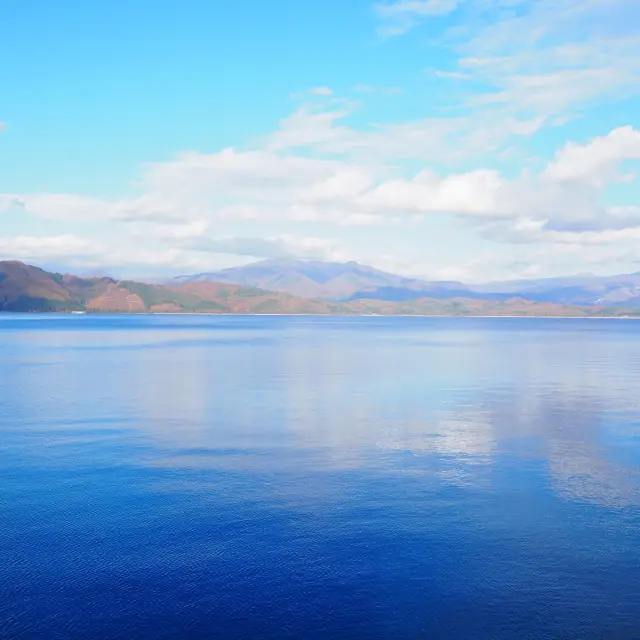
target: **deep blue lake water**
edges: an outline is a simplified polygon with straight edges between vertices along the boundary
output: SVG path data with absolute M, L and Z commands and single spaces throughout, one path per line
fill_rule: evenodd
M 453 638 L 475 639 L 580 638 L 640 639 L 640 322 L 619 320 L 359 318 L 167 316 L 49 316 L 0 314 L 0 638 L 302 638 L 306 639 Z

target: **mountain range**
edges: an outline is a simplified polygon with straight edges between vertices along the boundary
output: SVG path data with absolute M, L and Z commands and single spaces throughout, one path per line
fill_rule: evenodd
M 288 264 L 296 269 L 286 274 L 282 260 L 223 272 L 227 278 L 244 279 L 242 283 L 212 280 L 213 274 L 182 277 L 167 284 L 152 284 L 106 277 L 88 278 L 52 272 L 16 261 L 0 262 L 0 311 L 49 312 L 146 313 L 291 314 L 334 315 L 557 316 L 640 316 L 640 308 L 631 305 L 573 304 L 529 298 L 519 291 L 509 291 L 506 284 L 501 285 L 504 291 L 482 291 L 457 283 L 440 282 L 432 283 L 395 276 L 355 263 L 347 264 L 294 262 Z M 283 291 L 284 287 L 298 291 L 320 291 L 325 297 L 315 299 Z M 614 285 L 631 290 L 627 280 L 611 279 L 612 292 Z M 545 290 L 544 286 L 528 283 L 534 296 Z M 258 278 L 268 289 L 249 285 Z M 597 289 L 589 279 L 582 287 Z M 569 289 L 564 281 L 558 284 L 560 289 Z M 310 289 L 302 288 L 308 280 Z
M 112 278 L 80 278 L 75 276 L 51 272 L 16 261 L 0 262 L 0 311 L 54 312 L 58 311 L 121 312 L 125 313 L 142 312 L 276 313 L 289 313 L 328 314 L 336 312 L 338 305 L 293 296 L 289 294 L 230 284 L 206 282 L 169 285 L 156 285 L 126 280 L 118 281 Z
M 341 302 L 348 302 L 361 299 L 403 302 L 425 298 L 448 300 L 457 298 L 500 302 L 516 297 L 537 302 L 575 305 L 640 307 L 640 273 L 612 276 L 581 275 L 572 277 L 498 282 L 480 285 L 470 285 L 453 281 L 431 281 L 404 277 L 378 270 L 355 262 L 339 263 L 286 259 L 266 260 L 240 267 L 231 268 L 215 272 L 177 277 L 176 281 L 181 283 L 206 282 L 223 282 L 253 286 L 303 297 Z
M 364 297 L 370 298 L 387 299 L 377 295 L 364 295 L 370 293 L 375 294 L 387 289 L 393 289 L 399 292 L 411 292 L 411 298 L 425 297 L 428 293 L 444 290 L 449 286 L 452 290 L 465 288 L 457 283 L 427 283 L 423 281 L 404 277 L 378 270 L 356 262 L 340 263 L 326 262 L 314 260 L 273 259 L 211 273 L 205 273 L 189 276 L 179 276 L 176 280 L 180 282 L 195 282 L 210 281 L 225 282 L 260 287 L 266 289 L 285 292 L 304 297 L 342 301 L 347 301 Z M 404 299 L 401 293 L 399 299 Z

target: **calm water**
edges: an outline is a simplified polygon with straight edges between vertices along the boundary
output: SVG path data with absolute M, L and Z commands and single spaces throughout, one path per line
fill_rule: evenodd
M 0 636 L 4 638 L 500 638 L 640 638 L 640 322 L 619 320 L 218 317 L 158 316 L 129 317 L 0 315 Z

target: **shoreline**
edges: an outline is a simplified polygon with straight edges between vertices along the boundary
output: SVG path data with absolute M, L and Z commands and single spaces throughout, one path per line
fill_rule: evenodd
M 90 311 L 84 312 L 68 311 L 0 311 L 0 317 L 11 315 L 20 316 L 42 316 L 46 315 L 61 316 L 195 316 L 228 317 L 293 317 L 334 318 L 427 318 L 434 319 L 438 318 L 481 319 L 542 319 L 565 320 L 640 320 L 640 314 L 636 316 L 626 316 L 604 315 L 600 316 L 542 315 L 478 315 L 474 314 L 464 315 L 432 314 L 324 314 L 302 313 L 222 313 L 200 312 L 153 312 L 149 311 L 139 312 L 130 312 L 124 311 L 112 312 Z

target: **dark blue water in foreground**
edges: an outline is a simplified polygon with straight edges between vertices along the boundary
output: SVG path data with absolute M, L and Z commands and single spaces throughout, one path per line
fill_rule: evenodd
M 640 638 L 640 321 L 594 320 L 131 316 L 127 317 L 0 315 L 0 638 L 465 638 Z

